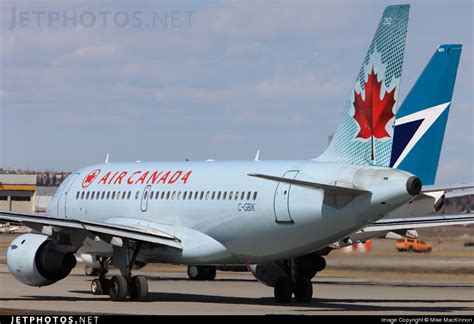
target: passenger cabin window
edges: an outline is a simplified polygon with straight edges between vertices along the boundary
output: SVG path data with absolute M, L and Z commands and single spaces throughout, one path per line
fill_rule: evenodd
M 221 191 L 219 191 L 217 195 L 217 200 L 220 200 L 221 195 Z
M 86 196 L 86 200 L 89 199 L 90 192 L 87 192 Z
M 80 193 L 81 192 L 77 191 L 76 196 L 76 201 L 79 197 Z
M 247 194 L 246 200 L 250 200 L 251 196 L 251 192 L 249 191 Z
M 257 196 L 257 192 L 254 192 L 253 196 L 253 200 L 256 200 Z
M 235 195 L 235 200 L 239 199 L 238 198 L 239 192 L 236 192 Z
M 171 192 L 170 194 L 169 190 L 166 194 L 166 199 L 168 200 L 170 197 Z
M 94 199 L 95 195 L 95 193 L 96 192 L 92 191 L 91 198 L 91 200 Z
M 105 196 L 105 191 L 103 191 L 101 195 L 101 199 L 103 200 Z
M 172 194 L 172 198 L 170 199 L 174 200 L 176 197 L 176 192 L 175 190 Z
M 139 191 L 136 191 L 135 197 L 136 201 L 139 197 Z
M 111 199 L 113 200 L 115 197 L 116 192 L 114 191 L 113 190 Z
M 83 191 L 81 194 L 81 199 L 84 199 L 85 192 Z
M 241 198 L 239 199 L 244 200 L 245 196 L 245 192 L 242 192 L 241 194 Z
M 127 199 L 130 199 L 131 195 L 131 191 L 129 191 L 127 195 Z
M 124 200 L 126 196 L 126 192 L 125 190 L 122 194 L 122 200 Z
M 184 190 L 183 196 L 183 200 L 186 200 L 187 194 L 186 190 L 185 192 Z
M 210 193 L 208 190 L 205 197 L 205 198 L 207 201 L 210 197 Z
M 226 190 L 223 194 L 223 198 L 221 199 L 225 200 L 227 195 L 227 194 Z
M 180 200 L 181 196 L 181 191 L 179 191 L 177 195 L 177 200 Z
M 232 200 L 233 196 L 233 192 L 231 191 L 229 194 L 229 200 Z

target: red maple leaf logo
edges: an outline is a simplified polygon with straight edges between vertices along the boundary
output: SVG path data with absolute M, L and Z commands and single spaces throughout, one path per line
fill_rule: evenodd
M 383 99 L 380 100 L 380 92 L 382 81 L 377 81 L 377 76 L 374 71 L 374 67 L 372 67 L 372 72 L 368 75 L 368 79 L 365 85 L 365 101 L 362 97 L 361 93 L 354 92 L 354 105 L 355 111 L 354 118 L 358 123 L 360 127 L 360 130 L 356 137 L 366 139 L 373 137 L 380 139 L 386 137 L 390 137 L 390 134 L 386 130 L 386 126 L 389 120 L 395 117 L 392 110 L 395 103 L 395 88 L 391 91 L 384 94 Z
M 374 160 L 374 137 L 379 139 L 391 136 L 386 130 L 386 125 L 394 116 L 393 111 L 393 107 L 395 103 L 395 88 L 391 91 L 385 93 L 382 99 L 380 99 L 380 94 L 382 81 L 377 81 L 377 76 L 374 71 L 374 66 L 372 66 L 371 72 L 368 76 L 368 80 L 365 84 L 365 99 L 363 99 L 361 93 L 357 93 L 354 89 L 354 101 L 353 103 L 355 110 L 354 118 L 360 126 L 360 130 L 356 137 L 366 139 L 371 138 L 372 144 L 372 160 Z
M 99 174 L 100 173 L 100 169 L 97 169 L 91 172 L 83 179 L 82 183 L 82 187 L 85 188 L 89 186 Z

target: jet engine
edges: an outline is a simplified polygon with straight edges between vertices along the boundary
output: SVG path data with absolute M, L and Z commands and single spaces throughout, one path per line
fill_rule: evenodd
M 281 278 L 288 277 L 291 273 L 289 260 L 283 260 L 281 261 L 272 261 L 259 264 L 251 265 L 250 270 L 258 281 L 273 288 Z M 316 274 L 318 272 L 324 270 L 326 266 L 326 262 L 324 258 L 316 252 L 310 254 L 304 255 L 294 259 L 295 263 L 294 264 L 297 276 L 309 279 L 311 280 Z
M 49 285 L 65 278 L 76 265 L 76 260 L 69 246 L 61 246 L 52 241 L 50 236 L 39 234 L 23 234 L 15 239 L 9 246 L 7 254 L 7 261 L 8 267 L 11 273 L 16 279 L 25 284 L 39 287 Z
M 259 264 L 250 265 L 250 270 L 257 280 L 263 284 L 271 287 L 275 287 L 277 283 L 280 279 L 288 276 L 288 274 L 280 263 L 270 261 L 272 262 L 267 262 Z

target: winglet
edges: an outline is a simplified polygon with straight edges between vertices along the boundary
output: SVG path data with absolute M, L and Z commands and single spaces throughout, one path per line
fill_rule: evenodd
M 105 161 L 106 164 L 109 164 L 109 153 L 107 153 Z

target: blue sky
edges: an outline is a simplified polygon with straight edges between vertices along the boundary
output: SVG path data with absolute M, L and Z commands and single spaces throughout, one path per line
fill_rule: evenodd
M 261 149 L 261 159 L 310 159 L 320 154 L 327 145 L 327 136 L 334 131 L 384 7 L 395 2 L 371 1 L 296 1 L 173 2 L 169 1 L 139 2 L 39 2 L 32 3 L 4 1 L 2 5 L 0 56 L 1 143 L 0 167 L 71 170 L 102 161 L 109 152 L 113 161 L 155 160 L 252 159 L 257 149 Z M 436 48 L 440 43 L 463 43 L 463 51 L 437 179 L 438 183 L 474 181 L 473 46 L 473 3 L 467 1 L 412 1 L 399 99 L 404 98 Z

